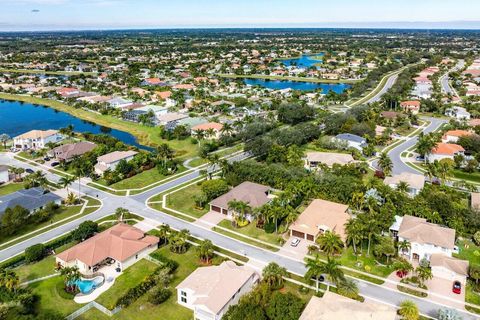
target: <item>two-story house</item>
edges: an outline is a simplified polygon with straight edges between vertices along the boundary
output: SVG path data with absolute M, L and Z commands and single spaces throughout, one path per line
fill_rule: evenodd
M 13 146 L 18 149 L 25 150 L 31 149 L 38 150 L 43 148 L 49 143 L 55 143 L 59 142 L 65 138 L 56 130 L 32 130 L 18 136 L 14 137 L 14 141 Z
M 104 155 L 97 158 L 97 163 L 95 166 L 95 172 L 101 176 L 107 169 L 114 170 L 120 161 L 124 160 L 128 162 L 133 159 L 133 157 L 139 152 L 128 150 L 130 151 L 115 151 Z

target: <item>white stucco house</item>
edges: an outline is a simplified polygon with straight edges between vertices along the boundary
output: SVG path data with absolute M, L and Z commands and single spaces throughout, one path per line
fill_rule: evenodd
M 259 275 L 253 270 L 245 266 L 237 266 L 233 261 L 225 261 L 221 265 L 198 268 L 176 287 L 177 291 L 177 303 L 194 311 L 194 319 L 199 320 L 220 320 L 231 305 L 237 304 L 240 298 L 251 290 L 259 282 Z
M 107 169 L 114 170 L 120 161 L 124 160 L 128 162 L 133 159 L 133 157 L 139 152 L 128 150 L 130 151 L 115 151 L 104 155 L 97 158 L 97 163 L 95 166 L 95 172 L 101 176 Z
M 430 162 L 439 161 L 443 159 L 449 159 L 453 160 L 456 154 L 457 155 L 464 155 L 465 150 L 462 146 L 452 143 L 438 143 L 434 149 L 432 149 L 431 153 L 427 155 L 427 161 Z
M 368 145 L 366 139 L 356 135 L 348 133 L 344 133 L 346 134 L 338 134 L 334 139 L 340 142 L 346 143 L 349 147 L 354 148 L 360 151 L 362 151 L 364 146 Z
M 408 184 L 408 194 L 412 197 L 416 196 L 423 188 L 425 183 L 425 179 L 424 175 L 405 172 L 389 177 L 385 177 L 384 183 L 394 189 L 396 189 L 401 182 L 404 182 Z
M 456 119 L 459 120 L 469 120 L 471 117 L 471 115 L 465 108 L 461 107 L 452 107 L 454 108 L 450 108 L 445 111 L 445 115 Z
M 59 142 L 65 138 L 56 130 L 32 130 L 30 131 L 15 137 L 14 138 L 13 146 L 18 149 L 25 150 L 31 149 L 38 150 L 43 148 L 49 143 L 55 143 Z

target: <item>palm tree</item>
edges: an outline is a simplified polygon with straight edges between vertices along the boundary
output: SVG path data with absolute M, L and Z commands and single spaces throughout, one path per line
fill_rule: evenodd
M 343 272 L 340 268 L 340 263 L 334 259 L 327 257 L 327 262 L 322 264 L 321 267 L 322 273 L 326 274 L 331 282 L 337 285 L 341 282 L 345 280 L 345 277 Z M 327 292 L 328 290 L 328 283 L 327 285 Z
M 74 172 L 74 175 L 77 180 L 78 178 L 78 196 L 81 197 L 81 179 L 84 174 L 84 172 L 82 168 L 76 168 Z
M 411 247 L 411 244 L 406 240 L 404 240 L 398 243 L 398 251 L 399 255 L 401 253 L 408 252 Z
M 419 318 L 419 311 L 417 306 L 414 302 L 409 300 L 404 300 L 400 305 L 399 313 L 402 317 L 403 320 L 418 320 Z
M 233 128 L 232 124 L 225 122 L 227 123 L 223 123 L 223 126 L 221 130 L 221 133 L 227 135 L 231 135 L 233 132 Z
M 64 277 L 65 290 L 68 292 L 72 292 L 75 291 L 76 285 L 76 281 L 80 279 L 81 275 L 77 266 L 72 266 L 74 267 L 65 267 L 60 270 L 60 274 Z
M 212 242 L 209 240 L 205 240 L 200 243 L 198 247 L 196 248 L 200 258 L 204 263 L 208 264 L 210 263 L 210 259 L 213 257 L 214 253 L 214 248 Z
M 273 262 L 272 262 L 265 266 L 262 272 L 263 281 L 265 281 L 270 288 L 276 289 L 280 289 L 283 285 L 284 280 L 283 277 L 287 276 L 287 272 L 286 268 L 282 267 L 280 267 L 277 263 Z
M 408 183 L 404 181 L 400 181 L 397 185 L 397 190 L 403 193 L 408 193 L 410 187 Z
M 413 267 L 411 263 L 407 260 L 403 258 L 401 258 L 393 264 L 393 266 L 394 270 L 399 271 L 405 274 L 406 274 L 409 272 L 413 271 L 414 268 Z
M 346 239 L 347 243 L 352 244 L 355 255 L 357 255 L 357 247 L 356 247 L 363 239 L 363 230 L 361 229 L 361 225 L 357 219 L 351 219 L 346 223 L 345 228 L 345 230 L 347 234 L 347 238 Z
M 359 289 L 356 282 L 354 280 L 350 279 L 347 278 L 339 283 L 337 289 L 338 293 L 342 295 L 350 298 L 354 298 L 358 296 L 359 292 Z
M 160 243 L 163 244 L 168 242 L 168 239 L 169 235 L 171 232 L 170 226 L 167 224 L 162 224 L 159 228 L 158 236 L 160 239 Z
M 19 284 L 19 278 L 15 272 L 13 270 L 3 269 L 4 270 L 0 270 L 0 286 L 4 287 L 10 291 L 15 291 L 17 288 Z
M 3 144 L 4 148 L 5 149 L 6 149 L 6 145 L 9 140 L 11 139 L 9 135 L 4 133 L 0 135 L 0 142 Z
M 235 223 L 236 227 L 238 224 L 242 224 L 245 222 L 246 216 L 247 213 L 252 211 L 251 208 L 248 203 L 247 203 L 243 201 L 239 201 L 234 199 L 228 202 L 228 207 L 229 211 L 231 211 L 233 216 L 233 220 L 232 223 Z M 238 223 L 238 222 L 242 222 L 243 223 Z
M 385 174 L 385 175 L 389 175 L 392 171 L 393 167 L 393 163 L 392 161 L 386 152 L 382 152 L 379 157 L 378 162 L 379 167 L 380 167 Z
M 115 210 L 115 214 L 119 222 L 123 222 L 126 217 L 130 214 L 130 211 L 127 209 L 120 207 Z
M 448 178 L 449 176 L 450 178 L 453 168 L 453 161 L 449 159 L 444 159 L 440 161 L 439 160 L 437 167 L 437 172 L 439 176 L 439 177 L 442 181 L 443 184 L 445 184 Z
M 75 177 L 71 176 L 62 176 L 59 180 L 59 184 L 63 187 L 61 188 L 66 188 L 67 192 L 67 194 L 69 194 L 69 190 L 68 187 L 75 181 Z
M 160 157 L 162 159 L 163 163 L 163 167 L 165 167 L 168 160 L 172 159 L 174 152 L 170 147 L 168 144 L 164 143 L 160 145 L 159 145 L 156 150 L 158 157 Z
M 322 262 L 317 254 L 314 259 L 307 259 L 306 263 L 307 271 L 304 276 L 305 280 L 309 280 L 313 278 L 315 278 L 316 288 L 316 293 L 318 293 L 319 289 L 319 280 L 324 270 L 323 265 L 324 263 Z
M 341 253 L 342 249 L 343 249 L 344 245 L 339 235 L 332 231 L 327 231 L 324 233 L 319 237 L 318 237 L 316 242 L 319 244 L 319 248 L 329 256 L 333 256 L 333 255 Z
M 215 129 L 211 128 L 208 128 L 206 131 L 206 137 L 209 137 L 210 139 L 215 136 L 216 132 Z
M 426 166 L 425 176 L 429 179 L 430 182 L 432 182 L 433 178 L 437 176 L 438 172 L 437 174 L 438 169 L 437 162 L 432 162 L 434 163 L 427 163 Z
M 429 280 L 433 278 L 433 276 L 432 271 L 430 267 L 422 266 L 418 266 L 415 270 L 415 272 L 418 278 L 421 282 L 422 284 L 427 280 Z
M 204 138 L 205 140 L 206 134 L 204 130 L 197 130 L 196 132 L 196 136 L 199 142 L 199 147 L 201 147 L 201 143 Z

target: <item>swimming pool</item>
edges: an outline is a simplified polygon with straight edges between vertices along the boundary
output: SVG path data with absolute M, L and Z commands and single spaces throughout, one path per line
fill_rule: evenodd
M 104 280 L 104 276 L 98 276 L 92 279 L 85 279 L 83 278 L 76 281 L 75 283 L 82 294 L 88 294 L 90 293 L 102 284 Z

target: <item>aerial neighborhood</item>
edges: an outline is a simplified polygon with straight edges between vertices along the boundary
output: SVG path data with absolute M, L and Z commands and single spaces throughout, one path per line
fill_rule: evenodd
M 129 30 L 74 32 L 0 33 L 0 319 L 165 319 L 232 320 L 407 319 L 478 319 L 480 315 L 480 47 L 478 32 L 461 30 L 329 29 L 215 29 Z

